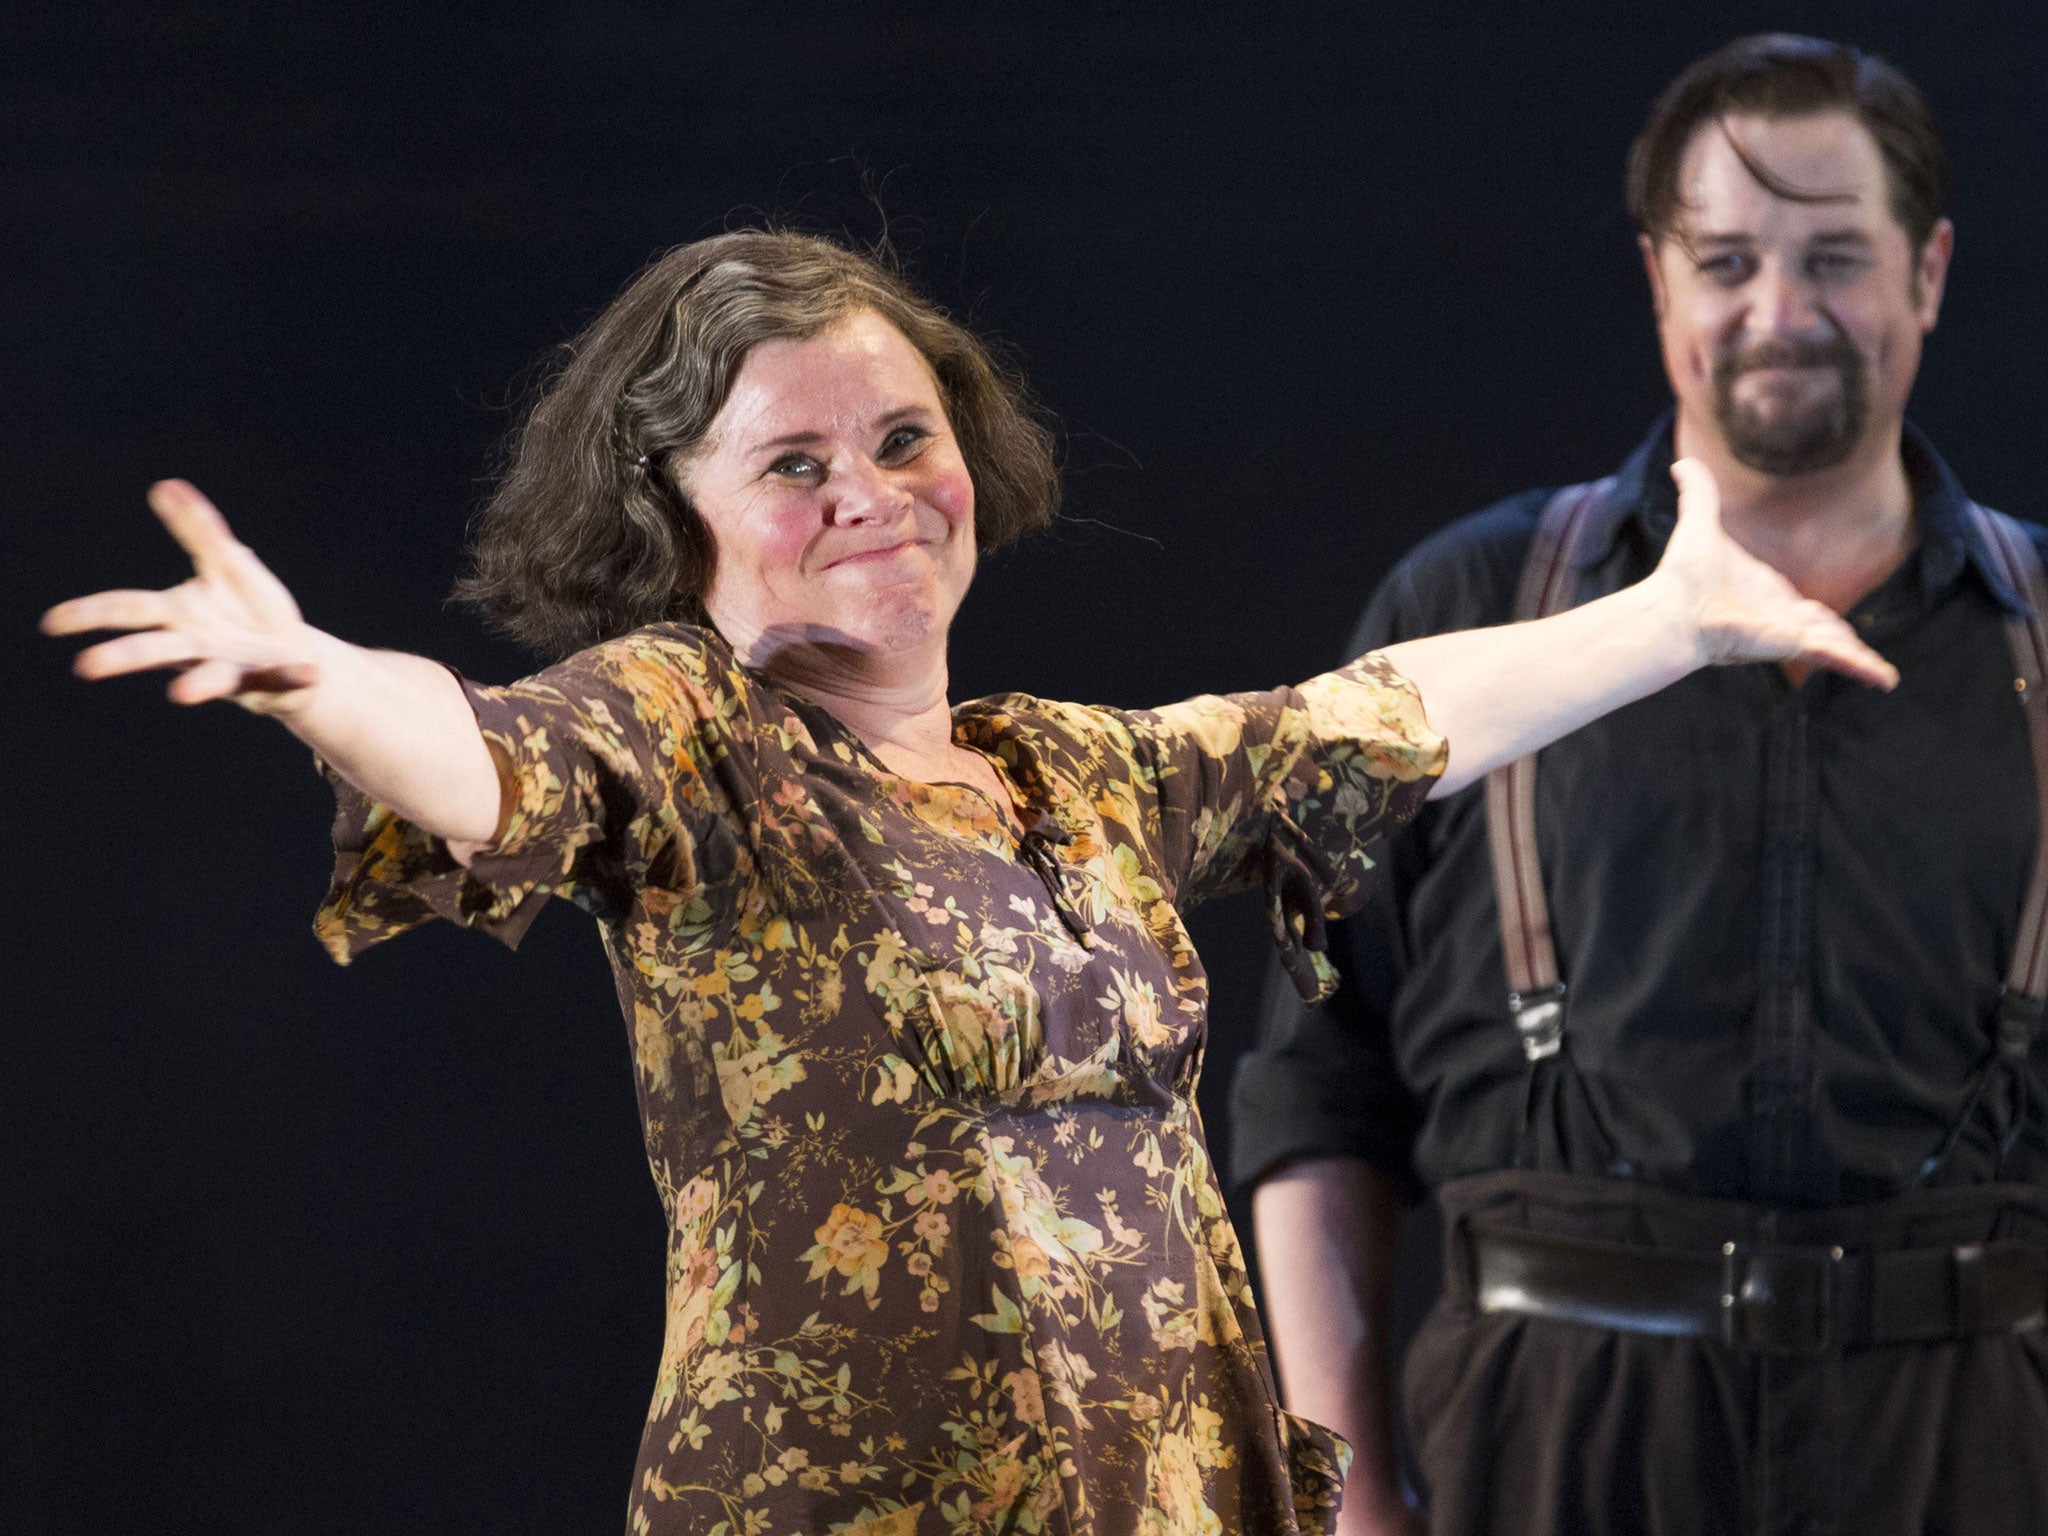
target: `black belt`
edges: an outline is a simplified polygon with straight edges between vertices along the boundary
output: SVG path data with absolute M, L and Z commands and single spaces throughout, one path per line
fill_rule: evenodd
M 1816 1354 L 1844 1347 L 1948 1340 L 2048 1326 L 2048 1249 L 2005 1241 L 1868 1253 L 1831 1247 L 1728 1242 L 1717 1253 L 1598 1243 L 1469 1221 L 1461 1226 L 1477 1303 L 1482 1312 L 1518 1314 L 1635 1333 L 1706 1338 L 1768 1354 Z

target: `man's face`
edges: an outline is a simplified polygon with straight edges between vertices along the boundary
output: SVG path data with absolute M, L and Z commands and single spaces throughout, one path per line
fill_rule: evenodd
M 1719 438 L 1733 459 L 1765 475 L 1788 477 L 1832 469 L 1873 439 L 1887 439 L 1902 416 L 1925 336 L 1936 320 L 1953 233 L 1944 220 L 1918 252 L 1891 213 L 1882 155 L 1868 131 L 1849 113 L 1828 112 L 1788 118 L 1737 116 L 1701 124 L 1681 160 L 1679 218 L 1657 245 L 1644 240 L 1665 363 L 1687 431 Z M 1814 200 L 1794 200 L 1774 194 L 1743 163 L 1744 156 L 1780 185 Z

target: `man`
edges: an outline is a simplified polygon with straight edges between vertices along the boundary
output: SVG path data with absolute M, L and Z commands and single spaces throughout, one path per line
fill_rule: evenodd
M 1434 1186 L 1446 1210 L 1445 1289 L 1408 1358 L 1407 1404 L 1434 1532 L 2048 1532 L 2048 1143 L 2038 985 L 2026 960 L 2048 942 L 2021 918 L 2039 850 L 2035 726 L 2041 688 L 2015 658 L 2030 641 L 2028 532 L 1976 510 L 1903 411 L 1951 258 L 1941 149 L 1918 91 L 1885 63 L 1836 44 L 1775 35 L 1741 40 L 1690 67 L 1657 103 L 1629 159 L 1628 189 L 1676 407 L 1608 483 L 1514 497 L 1426 541 L 1392 573 L 1369 605 L 1353 649 L 1512 617 L 1542 522 L 1552 603 L 1588 600 L 1646 575 L 1671 529 L 1674 454 L 1711 466 L 1731 533 L 1899 665 L 1904 681 L 1892 696 L 1770 666 L 1704 673 L 1542 752 L 1518 812 L 1511 780 L 1435 803 L 1389 849 L 1373 904 L 1331 934 L 1342 987 L 1321 1007 L 1278 1006 L 1234 1084 L 1235 1174 L 1250 1183 L 1277 1365 L 1291 1406 L 1346 1433 L 1357 1449 L 1341 1530 L 1350 1534 L 1424 1530 L 1396 1483 L 1386 1402 L 1391 1242 L 1401 1200 Z

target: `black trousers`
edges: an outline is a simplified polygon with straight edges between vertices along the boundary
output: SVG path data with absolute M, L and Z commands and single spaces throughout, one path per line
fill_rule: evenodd
M 1654 1336 L 1477 1310 L 1462 1232 L 1470 1219 L 1580 1239 L 1713 1253 L 1727 1238 L 1884 1251 L 1998 1240 L 2048 1245 L 2048 1190 L 2015 1185 L 1925 1191 L 1880 1205 L 1794 1213 L 1676 1196 L 1627 1182 L 1500 1172 L 1454 1182 L 1441 1190 L 1446 1226 L 1445 1289 L 1409 1352 L 1404 1381 L 1410 1421 L 1428 1492 L 1432 1536 L 1720 1536 L 2048 1536 L 2048 1331 L 2040 1328 L 1926 1344 L 1867 1346 L 1799 1356 L 1767 1355 L 1700 1338 Z

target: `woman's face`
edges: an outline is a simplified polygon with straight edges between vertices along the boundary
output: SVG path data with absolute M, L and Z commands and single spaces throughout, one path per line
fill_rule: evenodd
M 934 650 L 942 658 L 946 630 L 972 579 L 975 563 L 972 484 L 928 364 L 902 333 L 872 310 L 861 310 L 807 340 L 764 341 L 748 353 L 702 448 L 678 468 L 683 487 L 715 541 L 715 574 L 704 600 L 710 618 L 746 662 L 759 666 L 790 645 L 843 647 L 877 657 Z

